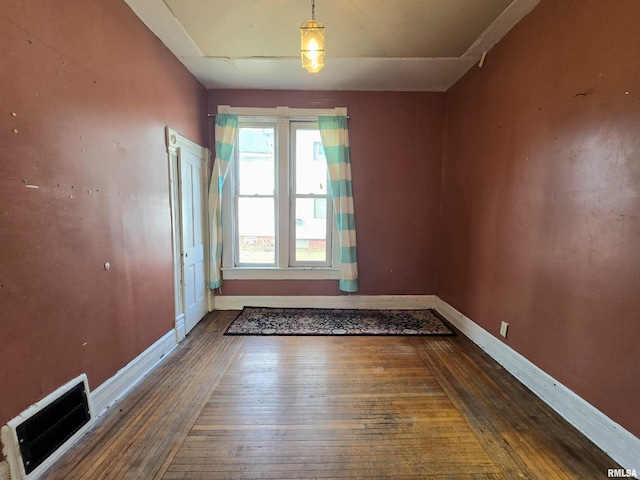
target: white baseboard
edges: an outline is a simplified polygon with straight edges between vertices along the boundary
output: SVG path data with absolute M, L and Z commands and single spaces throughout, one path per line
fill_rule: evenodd
M 210 312 L 214 310 L 214 306 L 215 300 L 217 296 L 214 291 L 208 288 L 207 289 L 207 311 Z
M 465 335 L 484 350 L 516 378 L 624 468 L 640 472 L 640 439 L 625 429 L 507 345 L 482 328 L 446 302 L 437 297 L 434 308 Z
M 5 460 L 1 461 L 0 462 L 0 480 L 10 480 L 10 471 L 8 462 Z
M 524 357 L 489 333 L 453 307 L 435 295 L 383 296 L 344 296 L 216 296 L 214 300 L 215 310 L 239 310 L 246 306 L 257 306 L 291 308 L 366 308 L 393 309 L 434 308 L 465 335 L 484 350 L 507 370 L 625 469 L 640 471 L 640 440 Z M 101 415 L 160 362 L 162 358 L 177 346 L 176 330 L 171 330 L 135 359 L 92 392 L 93 411 L 96 417 Z M 8 462 L 0 461 L 0 480 L 10 480 Z
M 176 342 L 179 343 L 186 337 L 186 318 L 184 313 L 182 313 L 176 317 L 175 326 Z
M 247 306 L 258 307 L 293 308 L 340 308 L 363 309 L 410 309 L 433 308 L 437 299 L 436 295 L 384 295 L 376 296 L 354 295 L 324 296 L 223 296 L 217 295 L 214 300 L 214 310 L 240 310 Z
M 94 410 L 96 417 L 100 416 L 116 401 L 124 395 L 139 381 L 162 360 L 163 357 L 169 353 L 177 346 L 176 331 L 171 330 L 158 340 L 146 350 L 92 392 L 92 401 Z
M 89 403 L 92 420 L 79 431 L 64 445 L 55 452 L 35 470 L 26 476 L 21 468 L 17 453 L 12 454 L 9 446 L 13 443 L 17 444 L 17 438 L 11 443 L 9 436 L 11 422 L 2 428 L 2 439 L 4 446 L 4 452 L 10 462 L 6 461 L 0 462 L 0 480 L 18 479 L 23 478 L 36 480 L 52 465 L 94 424 L 95 420 L 107 410 L 113 403 L 124 395 L 151 370 L 177 345 L 176 330 L 171 330 L 100 386 L 89 394 Z M 67 387 L 63 386 L 51 394 L 57 397 L 56 392 Z M 10 472 L 13 464 L 13 474 Z M 81 377 L 86 380 L 84 373 Z M 36 404 L 29 408 L 36 408 Z

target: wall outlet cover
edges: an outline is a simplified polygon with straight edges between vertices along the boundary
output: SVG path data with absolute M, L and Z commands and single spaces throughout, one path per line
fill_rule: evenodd
M 500 335 L 506 338 L 507 336 L 508 329 L 509 325 L 507 322 L 502 321 L 501 324 L 500 331 Z

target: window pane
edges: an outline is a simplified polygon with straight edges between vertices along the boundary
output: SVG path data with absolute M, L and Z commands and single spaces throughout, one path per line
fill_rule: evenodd
M 252 264 L 275 265 L 275 219 L 274 198 L 250 198 L 240 197 L 238 201 L 238 264 Z
M 301 194 L 317 194 L 326 195 L 328 191 L 327 178 L 327 165 L 319 131 L 317 130 L 295 129 L 295 140 L 296 150 L 295 155 L 295 173 L 296 193 Z
M 296 213 L 295 258 L 295 262 L 325 262 L 327 259 L 327 223 L 326 218 L 327 202 L 327 198 L 297 198 L 295 209 Z
M 240 195 L 273 195 L 275 183 L 274 136 L 274 127 L 243 127 L 239 129 L 238 182 Z

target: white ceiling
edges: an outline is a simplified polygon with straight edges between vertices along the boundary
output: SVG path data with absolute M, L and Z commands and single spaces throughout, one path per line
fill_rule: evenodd
M 540 0 L 316 0 L 315 18 L 326 26 L 326 66 L 316 75 L 301 68 L 299 30 L 300 25 L 311 18 L 311 0 L 125 0 L 130 7 L 206 88 L 278 89 L 295 90 L 363 90 L 420 91 L 446 91 L 518 22 L 538 4 Z

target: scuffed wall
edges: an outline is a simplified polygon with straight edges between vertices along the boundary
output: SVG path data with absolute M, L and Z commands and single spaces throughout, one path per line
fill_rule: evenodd
M 544 0 L 487 55 L 483 68 L 474 68 L 447 93 L 438 295 L 497 337 L 501 321 L 511 323 L 506 343 L 635 435 L 640 437 L 640 350 L 637 343 L 640 336 L 640 150 L 640 2 L 619 1 Z
M 86 372 L 93 390 L 173 328 L 174 317 L 168 169 L 163 128 L 168 125 L 200 144 L 206 145 L 206 91 L 122 1 L 42 1 L 4 2 L 0 18 L 0 360 L 0 426 L 81 372 Z M 110 271 L 102 268 L 109 261 Z

